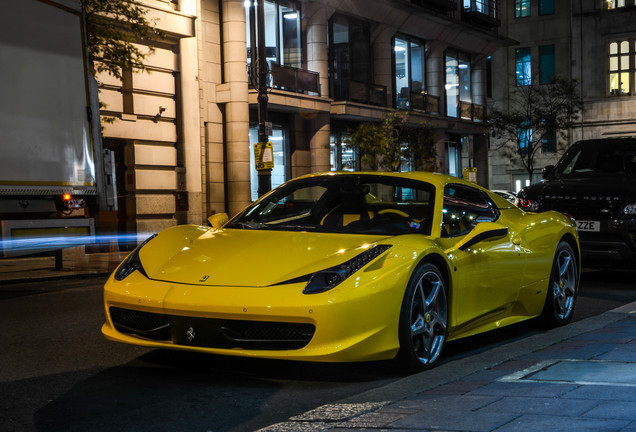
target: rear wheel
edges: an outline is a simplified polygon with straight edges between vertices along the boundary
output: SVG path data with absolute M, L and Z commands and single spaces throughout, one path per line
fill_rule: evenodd
M 448 307 L 446 283 L 442 274 L 436 266 L 428 262 L 418 267 L 411 278 L 403 299 L 400 316 L 399 329 L 400 350 L 396 358 L 402 368 L 409 372 L 432 368 L 438 361 L 441 356 L 446 339 L 448 322 Z
M 543 324 L 549 327 L 554 327 L 564 325 L 570 322 L 573 316 L 578 288 L 578 281 L 579 275 L 575 252 L 567 242 L 561 241 L 558 246 L 554 258 L 550 280 L 544 308 L 541 316 L 541 320 Z

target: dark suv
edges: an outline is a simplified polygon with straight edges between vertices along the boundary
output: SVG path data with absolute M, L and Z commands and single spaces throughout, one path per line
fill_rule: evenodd
M 580 141 L 570 147 L 556 165 L 546 167 L 542 173 L 545 181 L 525 188 L 519 192 L 517 204 L 526 211 L 539 212 L 549 210 L 555 210 L 568 214 L 576 220 L 581 242 L 582 264 L 586 266 L 624 265 L 636 263 L 636 137 L 634 138 L 611 138 Z

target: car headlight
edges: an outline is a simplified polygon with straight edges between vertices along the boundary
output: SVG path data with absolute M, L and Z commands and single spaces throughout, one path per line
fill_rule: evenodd
M 357 271 L 363 267 L 385 251 L 391 247 L 391 245 L 376 245 L 342 264 L 314 273 L 303 291 L 304 294 L 312 294 L 321 293 L 332 289 L 341 283 Z
M 519 207 L 526 211 L 533 212 L 537 212 L 539 209 L 539 205 L 538 201 L 532 200 L 525 198 L 517 198 L 515 204 Z
M 636 214 L 636 203 L 634 204 L 630 204 L 624 207 L 623 212 L 624 214 L 628 214 L 631 215 Z
M 147 277 L 147 275 L 144 270 L 139 257 L 139 250 L 158 234 L 153 234 L 132 251 L 120 265 L 115 272 L 114 277 L 116 280 L 120 281 L 124 279 L 136 270 L 139 270 L 143 275 Z

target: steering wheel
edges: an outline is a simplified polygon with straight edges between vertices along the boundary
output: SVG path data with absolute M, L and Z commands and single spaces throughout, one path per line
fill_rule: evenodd
M 419 229 L 421 220 L 419 221 L 414 219 L 407 213 L 401 210 L 388 208 L 390 209 L 385 209 L 378 211 L 378 215 L 385 215 L 398 216 L 400 217 L 400 221 L 406 223 L 411 228 Z
M 393 209 L 383 209 L 378 212 L 378 214 L 386 214 L 390 213 L 391 214 L 395 214 L 403 217 L 409 219 L 411 219 L 409 214 L 401 210 Z

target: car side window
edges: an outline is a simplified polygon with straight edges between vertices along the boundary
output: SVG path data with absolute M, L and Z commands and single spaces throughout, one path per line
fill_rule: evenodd
M 461 236 L 468 233 L 480 222 L 487 222 L 494 221 L 499 217 L 499 213 L 497 209 L 484 192 L 478 189 L 469 186 L 454 184 L 447 184 L 444 190 L 444 196 L 441 237 L 450 237 Z

